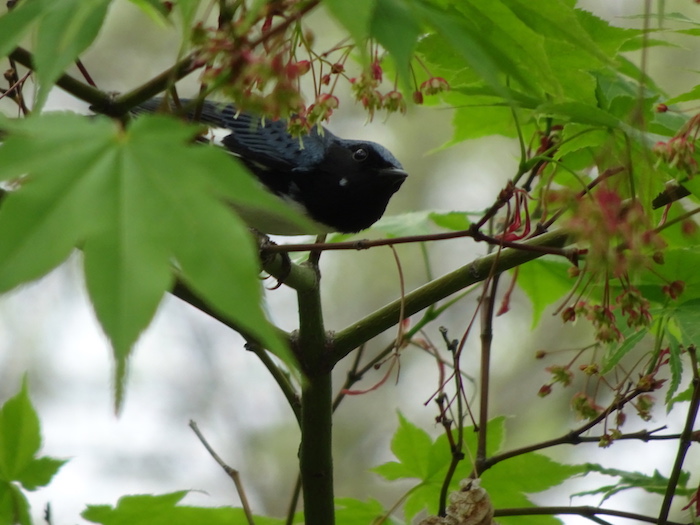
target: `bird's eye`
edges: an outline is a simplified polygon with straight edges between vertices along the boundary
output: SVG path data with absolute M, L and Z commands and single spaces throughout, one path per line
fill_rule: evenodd
M 366 149 L 362 148 L 359 148 L 353 152 L 352 156 L 355 161 L 363 161 L 367 159 L 368 155 L 368 153 Z

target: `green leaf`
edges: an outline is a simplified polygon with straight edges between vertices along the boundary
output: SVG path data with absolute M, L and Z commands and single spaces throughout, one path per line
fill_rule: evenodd
M 0 17 L 0 57 L 4 57 L 10 53 L 18 44 L 30 27 L 33 22 L 42 14 L 43 4 L 43 0 L 24 0 Z
M 356 0 L 352 2 L 345 0 L 324 0 L 323 4 L 335 18 L 352 36 L 356 43 L 361 44 L 365 40 L 369 33 L 370 26 L 376 6 L 378 0 Z
M 511 108 L 500 105 L 471 106 L 459 107 L 454 112 L 452 123 L 454 130 L 453 136 L 448 145 L 453 145 L 464 141 L 491 135 L 502 135 L 508 137 L 517 137 L 517 129 L 514 123 Z
M 610 140 L 610 135 L 608 131 L 576 123 L 569 123 L 564 128 L 562 134 L 562 141 L 555 153 L 555 158 L 560 159 L 571 153 L 586 149 L 590 149 L 594 150 L 602 144 L 604 144 Z
M 611 114 L 599 108 L 586 104 L 578 102 L 569 102 L 558 104 L 542 104 L 538 109 L 539 113 L 551 116 L 562 118 L 572 122 L 576 122 L 584 124 L 614 128 L 619 128 L 621 124 L 620 120 Z
M 379 519 L 383 517 L 387 512 L 381 504 L 381 503 L 374 499 L 363 501 L 351 498 L 335 498 L 336 510 L 336 520 L 339 525 L 365 525 L 375 523 L 379 523 Z M 399 523 L 390 517 L 380 522 L 389 525 L 399 525 Z
M 44 0 L 46 8 L 38 26 L 34 58 L 39 86 L 39 90 L 34 105 L 34 110 L 38 111 L 44 104 L 53 84 L 69 65 L 93 42 L 101 27 L 112 0 L 64 0 L 58 1 Z
M 66 258 L 73 246 L 84 246 L 86 282 L 98 319 L 112 342 L 116 360 L 116 400 L 119 405 L 127 357 L 134 342 L 150 322 L 161 299 L 173 283 L 172 261 L 176 260 L 183 278 L 206 303 L 227 317 L 246 334 L 291 363 L 290 353 L 262 312 L 257 252 L 244 224 L 225 203 L 228 197 L 255 210 L 272 210 L 279 216 L 305 223 L 251 179 L 249 173 L 218 148 L 188 145 L 198 129 L 164 116 L 143 116 L 125 131 L 107 119 L 65 114 L 49 114 L 9 123 L 11 133 L 0 150 L 0 178 L 8 179 L 30 173 L 18 191 L 11 192 L 0 209 L 0 291 L 43 275 Z
M 678 394 L 673 398 L 669 404 L 669 407 L 671 407 L 676 403 L 681 402 L 687 402 L 691 401 L 694 391 L 694 386 L 691 384 L 683 391 Z
M 20 392 L 5 402 L 0 410 L 0 523 L 12 523 L 31 524 L 29 503 L 17 484 L 18 481 L 26 490 L 34 490 L 49 483 L 58 470 L 66 462 L 48 457 L 35 457 L 41 446 L 41 437 L 39 420 L 29 397 L 27 381 L 25 376 Z
M 5 402 L 0 411 L 0 479 L 6 482 L 18 480 L 21 474 L 29 467 L 41 445 L 41 440 L 39 420 L 29 398 L 27 381 L 25 376 L 20 392 Z
M 436 212 L 431 212 L 429 216 L 432 221 L 438 226 L 449 230 L 458 231 L 466 230 L 471 226 L 471 222 L 467 217 L 471 214 L 464 212 L 458 212 L 454 211 L 452 212 L 446 212 L 442 213 Z
M 573 12 L 581 28 L 593 39 L 595 46 L 603 52 L 606 56 L 611 57 L 615 55 L 625 44 L 632 40 L 638 40 L 641 46 L 647 40 L 640 38 L 644 35 L 644 31 L 638 29 L 624 28 L 611 25 L 610 22 L 599 17 L 589 11 L 582 9 L 574 9 Z M 592 53 L 598 57 L 597 49 Z M 638 49 L 635 46 L 634 49 L 625 49 L 630 50 Z
M 409 82 L 410 78 L 410 64 L 420 31 L 420 26 L 413 12 L 409 9 L 404 0 L 373 0 L 375 5 L 370 24 L 370 34 L 394 57 L 399 75 L 404 81 Z M 357 8 L 356 2 L 346 2 Z
M 682 349 L 677 339 L 672 335 L 667 332 L 667 339 L 669 342 L 669 367 L 671 374 L 671 378 L 665 400 L 667 407 L 667 414 L 672 409 L 674 396 L 678 390 L 681 380 L 683 369 L 681 354 Z
M 697 343 L 700 339 L 700 298 L 696 298 L 682 303 L 677 306 L 672 316 L 676 321 L 680 329 L 681 335 L 681 339 L 680 343 L 686 346 Z
M 26 490 L 33 491 L 40 487 L 48 485 L 58 471 L 69 460 L 61 460 L 46 456 L 33 460 L 22 472 L 18 478 L 18 480 Z
M 493 44 L 488 33 L 484 32 L 464 15 L 455 9 L 440 9 L 426 1 L 416 2 L 420 18 L 426 20 L 479 76 L 500 95 L 507 99 L 508 93 L 505 84 L 499 73 L 507 76 L 533 91 L 538 93 L 538 89 L 510 57 L 506 55 Z
M 619 363 L 622 358 L 639 344 L 643 338 L 647 335 L 648 331 L 643 329 L 626 336 L 622 343 L 616 347 L 612 345 L 610 348 L 604 359 L 600 373 L 605 374 L 609 372 Z
M 390 480 L 409 478 L 421 480 L 420 484 L 412 489 L 406 500 L 404 511 L 409 522 L 419 512 L 426 509 L 434 515 L 437 511 L 437 498 L 451 460 L 450 445 L 445 435 L 441 435 L 434 441 L 421 429 L 412 424 L 399 413 L 399 426 L 392 441 L 392 451 L 399 461 L 386 463 L 371 470 Z M 488 425 L 488 453 L 491 454 L 501 446 L 503 438 L 503 426 L 505 419 L 501 417 L 490 421 Z M 464 429 L 464 450 L 476 451 L 477 434 L 469 427 Z M 464 460 L 459 465 L 468 472 L 461 476 L 466 478 L 472 467 L 470 461 Z M 451 490 L 457 490 L 460 477 L 456 476 L 452 479 Z
M 195 23 L 194 21 L 199 7 L 201 3 L 201 0 L 181 0 L 175 3 L 175 5 L 182 17 L 183 31 L 185 37 L 189 38 L 192 28 Z
M 12 483 L 0 482 L 0 522 L 4 524 L 21 525 L 32 525 L 29 502 L 18 486 Z
M 431 219 L 431 212 L 427 211 L 420 211 L 402 214 L 382 217 L 379 221 L 372 226 L 372 229 L 383 233 L 388 237 L 395 237 L 411 235 L 421 235 L 430 233 Z
M 538 2 L 534 3 L 528 0 L 501 0 L 509 8 L 535 32 L 555 40 L 560 40 L 585 51 L 591 56 L 603 63 L 609 63 L 609 56 L 598 46 L 595 34 L 589 34 L 574 10 L 565 0 L 552 0 L 545 2 Z M 600 23 L 595 25 L 596 32 L 601 33 Z M 550 41 L 548 45 L 556 45 Z
M 399 426 L 392 441 L 392 450 L 399 461 L 386 463 L 372 469 L 387 479 L 417 478 L 422 481 L 410 490 L 406 498 L 404 512 L 408 521 L 425 509 L 431 514 L 437 513 L 437 500 L 451 460 L 451 445 L 444 433 L 433 441 L 423 430 L 419 429 L 399 414 Z M 534 507 L 527 494 L 543 491 L 560 484 L 567 479 L 585 471 L 585 466 L 560 464 L 540 454 L 528 453 L 498 463 L 483 474 L 481 484 L 489 493 L 492 501 L 496 507 Z M 503 445 L 505 418 L 499 417 L 489 422 L 487 428 L 487 456 L 495 455 Z M 450 491 L 458 490 L 460 480 L 468 478 L 474 468 L 469 459 L 464 459 L 458 465 L 450 484 Z M 470 459 L 476 452 L 478 435 L 471 426 L 463 431 L 463 450 L 469 451 L 465 456 Z M 561 523 L 556 518 L 522 517 L 522 523 L 530 525 Z M 453 429 L 453 437 L 457 440 L 457 433 Z
M 409 422 L 403 415 L 399 413 L 399 426 L 391 442 L 391 450 L 400 462 L 390 462 L 374 468 L 373 471 L 391 480 L 402 478 L 417 478 L 423 480 L 430 478 L 435 472 L 436 466 L 432 460 L 431 450 L 433 445 L 432 439 L 426 432 Z
M 692 310 L 696 307 L 693 303 L 685 304 L 688 300 L 700 298 L 700 273 L 695 270 L 700 264 L 700 252 L 697 246 L 693 245 L 696 240 L 680 233 L 666 230 L 664 240 L 682 246 L 664 250 L 664 265 L 655 265 L 653 274 L 649 273 L 642 276 L 643 280 L 640 288 L 646 298 L 659 304 L 667 304 L 668 298 L 662 291 L 662 287 L 671 281 L 681 280 L 685 285 L 685 289 L 678 302 L 674 302 L 669 305 L 672 314 L 679 310 L 691 309 L 689 313 L 692 317 Z M 680 343 L 686 345 L 693 342 L 685 339 Z M 674 217 L 670 214 L 669 220 Z
M 165 3 L 159 0 L 128 0 L 138 7 L 143 12 L 156 22 L 162 25 L 167 21 L 170 13 L 168 9 L 166 8 Z M 180 5 L 182 2 L 178 2 Z
M 546 47 L 547 42 L 542 35 L 534 31 L 510 9 L 503 2 L 492 2 L 466 1 L 457 4 L 457 8 L 468 19 L 473 23 L 484 36 L 484 41 L 488 41 L 489 45 L 498 50 L 505 57 L 509 57 L 519 70 L 526 71 L 530 80 L 538 86 L 538 91 L 545 91 L 557 97 L 561 97 L 563 93 L 557 77 L 551 67 Z
M 20 191 L 9 192 L 0 209 L 0 291 L 5 291 L 42 276 L 65 259 L 76 244 L 100 227 L 96 220 L 100 210 L 100 202 L 92 202 L 93 195 L 101 195 L 100 171 L 106 164 L 99 161 L 110 145 L 104 137 L 113 128 L 106 120 L 98 119 L 89 120 L 81 117 L 55 114 L 29 118 L 19 122 L 12 122 L 11 132 L 0 151 L 0 180 L 16 179 L 29 172 L 34 176 L 24 182 Z
M 537 326 L 545 309 L 563 297 L 571 290 L 576 281 L 567 274 L 571 264 L 563 262 L 559 259 L 544 257 L 529 262 L 520 266 L 518 270 L 518 286 L 526 293 L 533 305 L 533 327 Z
M 668 105 L 689 101 L 692 101 L 700 99 L 700 84 L 695 86 L 690 90 L 684 93 L 671 98 L 664 102 Z
M 620 492 L 634 488 L 640 488 L 649 493 L 656 494 L 665 494 L 669 483 L 669 479 L 661 475 L 657 470 L 650 476 L 640 472 L 615 469 L 605 468 L 597 464 L 585 464 L 585 474 L 592 472 L 620 478 L 612 485 L 602 486 L 593 490 L 575 493 L 573 496 L 593 495 L 602 495 L 602 499 L 600 505 L 610 497 Z M 686 488 L 691 473 L 682 470 L 675 491 L 676 495 L 688 495 L 696 489 Z
M 527 495 L 547 490 L 559 485 L 565 481 L 584 472 L 584 465 L 570 465 L 558 463 L 540 453 L 528 453 L 511 458 L 496 465 L 483 474 L 481 486 L 488 491 L 492 502 L 495 508 L 525 507 L 536 507 Z M 561 524 L 560 520 L 552 516 L 520 516 L 518 520 L 518 525 L 550 525 Z M 467 475 L 466 470 L 461 470 L 460 475 Z
M 107 505 L 89 505 L 81 515 L 85 520 L 106 525 L 190 525 L 199 523 L 210 525 L 245 525 L 249 523 L 242 509 L 229 507 L 205 508 L 176 505 L 186 495 L 188 491 L 180 491 L 162 495 L 131 495 L 120 498 L 116 506 L 112 507 Z M 255 516 L 255 525 L 284 525 L 284 520 Z

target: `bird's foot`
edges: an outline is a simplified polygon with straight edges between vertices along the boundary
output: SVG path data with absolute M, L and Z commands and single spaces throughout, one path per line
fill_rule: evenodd
M 268 290 L 276 290 L 283 284 L 292 271 L 292 263 L 288 254 L 284 252 L 271 252 L 268 248 L 272 246 L 277 246 L 277 243 L 271 240 L 268 235 L 262 233 L 256 230 L 252 230 L 258 240 L 259 254 L 263 269 L 277 279 L 277 283 Z M 274 276 L 271 272 L 269 271 L 274 271 Z

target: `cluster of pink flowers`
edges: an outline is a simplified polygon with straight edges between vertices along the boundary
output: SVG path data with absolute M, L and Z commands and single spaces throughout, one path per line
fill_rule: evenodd
M 388 113 L 406 113 L 407 101 L 395 84 L 387 90 L 383 89 L 384 73 L 378 49 L 373 50 L 374 58 L 357 77 L 349 77 L 345 67 L 352 46 L 342 45 L 322 53 L 312 51 L 313 34 L 306 32 L 303 37 L 284 31 L 274 32 L 273 19 L 280 17 L 295 4 L 295 0 L 289 0 L 286 6 L 278 3 L 272 11 L 262 13 L 259 21 L 261 35 L 268 36 L 259 46 L 249 38 L 250 32 L 241 30 L 251 25 L 249 20 L 234 20 L 217 28 L 208 28 L 200 24 L 193 32 L 192 42 L 199 51 L 198 62 L 206 68 L 201 80 L 207 85 L 215 88 L 237 104 L 243 110 L 259 113 L 274 119 L 288 119 L 290 133 L 300 136 L 329 119 L 339 104 L 335 89 L 339 79 L 350 81 L 355 99 L 361 103 L 371 120 L 377 111 L 382 110 Z M 425 97 L 449 90 L 449 83 L 444 78 L 431 76 L 414 89 L 413 100 L 420 105 Z M 300 78 L 310 73 L 314 75 L 315 94 L 313 103 L 307 105 L 301 93 Z M 308 59 L 298 59 L 297 54 L 300 47 L 308 52 Z M 328 57 L 334 53 L 342 54 L 335 62 Z
M 586 196 L 575 203 L 572 218 L 566 223 L 578 240 L 587 243 L 586 259 L 588 268 L 592 272 L 615 277 L 620 277 L 648 266 L 651 255 L 666 245 L 658 234 L 651 228 L 649 219 L 645 214 L 641 204 L 636 200 L 625 200 L 615 189 L 603 187 L 590 196 Z
M 354 96 L 363 106 L 368 113 L 371 120 L 378 110 L 385 110 L 388 114 L 397 112 L 406 113 L 407 109 L 407 103 L 404 95 L 395 87 L 384 94 L 380 89 L 383 79 L 383 70 L 379 59 L 374 59 L 368 69 L 364 71 L 357 77 L 350 79 Z M 430 77 L 419 86 L 413 93 L 413 101 L 417 104 L 422 104 L 425 96 L 435 95 L 449 90 L 449 83 L 442 77 Z
M 686 172 L 688 176 L 694 176 L 698 171 L 698 163 L 696 157 L 696 144 L 700 130 L 700 114 L 692 117 L 681 129 L 676 135 L 666 142 L 657 142 L 652 150 L 659 158 L 659 163 L 663 162 L 682 171 Z M 667 110 L 665 105 L 661 104 L 657 107 L 657 111 L 662 111 Z

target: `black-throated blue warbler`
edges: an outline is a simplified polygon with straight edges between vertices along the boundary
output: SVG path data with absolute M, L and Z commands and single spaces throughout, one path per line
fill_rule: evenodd
M 407 176 L 398 160 L 384 147 L 371 141 L 341 139 L 324 128 L 315 127 L 306 135 L 294 138 L 287 130 L 287 122 L 283 120 L 269 121 L 259 116 L 239 111 L 235 106 L 204 101 L 198 121 L 213 128 L 212 135 L 217 143 L 239 158 L 248 168 L 271 192 L 298 208 L 320 226 L 318 231 L 352 233 L 368 228 L 382 216 L 392 195 L 399 189 Z M 286 230 L 284 224 L 266 225 L 264 218 L 247 216 L 241 213 L 249 225 L 265 233 L 276 234 L 297 234 L 306 232 Z M 154 98 L 133 109 L 135 114 L 163 110 L 164 99 Z M 182 98 L 181 104 L 186 107 L 190 101 Z

